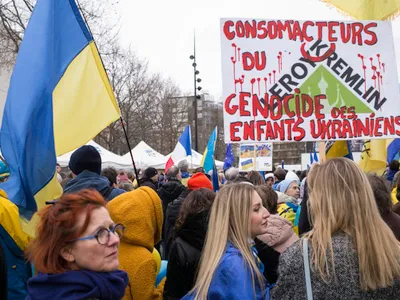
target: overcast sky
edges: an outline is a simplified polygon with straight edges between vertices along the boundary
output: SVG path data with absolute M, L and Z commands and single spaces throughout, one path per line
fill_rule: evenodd
M 196 1 L 188 0 L 156 0 L 146 1 L 120 0 L 118 10 L 120 17 L 120 38 L 123 45 L 130 46 L 140 57 L 148 60 L 151 72 L 160 72 L 163 76 L 172 78 L 180 87 L 185 94 L 193 91 L 193 70 L 189 57 L 193 51 L 193 31 L 196 30 L 196 53 L 198 68 L 202 81 L 201 86 L 218 100 L 222 93 L 220 39 L 220 18 L 232 18 L 236 17 L 249 18 L 331 20 L 342 20 L 349 19 L 318 0 L 201 0 Z M 400 59 L 400 20 L 396 20 L 393 24 L 396 50 L 396 56 Z

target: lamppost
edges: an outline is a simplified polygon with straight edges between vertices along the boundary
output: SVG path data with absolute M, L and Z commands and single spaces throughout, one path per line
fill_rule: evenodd
M 201 78 L 198 78 L 199 73 L 200 73 L 197 69 L 196 59 L 195 46 L 195 35 L 194 37 L 194 48 L 193 55 L 190 56 L 190 59 L 193 60 L 192 67 L 193 65 L 194 75 L 194 97 L 193 102 L 194 112 L 195 132 L 195 150 L 198 151 L 198 123 L 197 104 L 197 100 L 202 98 L 201 97 L 201 96 L 197 94 L 198 90 L 200 92 L 202 88 L 201 86 L 197 86 L 197 84 L 201 82 Z

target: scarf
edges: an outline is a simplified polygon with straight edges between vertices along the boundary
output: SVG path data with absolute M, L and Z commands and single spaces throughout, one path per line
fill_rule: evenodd
M 122 299 L 125 293 L 125 289 L 128 283 L 128 277 L 126 272 L 118 270 L 111 272 L 95 272 L 87 270 L 80 270 L 78 271 L 70 271 L 60 274 L 48 274 L 40 273 L 36 276 L 29 279 L 27 286 L 28 294 L 26 300 L 53 299 L 71 299 L 80 300 L 91 299 L 114 300 Z

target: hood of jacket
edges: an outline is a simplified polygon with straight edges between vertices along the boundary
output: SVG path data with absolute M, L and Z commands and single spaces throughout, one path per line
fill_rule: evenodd
M 292 223 L 278 215 L 272 215 L 268 218 L 267 229 L 267 233 L 257 237 L 264 243 L 273 248 L 277 251 L 282 253 L 285 250 L 291 245 L 298 240 L 298 236 L 296 234 L 293 229 Z
M 189 191 L 186 187 L 179 196 L 179 197 L 174 200 L 168 205 L 167 210 L 165 217 L 171 224 L 175 224 L 176 221 L 179 215 L 180 208 L 184 200 L 185 200 L 189 193 Z
M 163 216 L 161 200 L 155 191 L 148 187 L 144 186 L 133 191 L 122 194 L 117 197 L 112 201 L 107 204 L 107 208 L 113 221 L 124 225 L 125 229 L 121 242 L 145 247 L 151 252 L 153 251 L 154 245 L 158 243 L 161 239 Z
M 176 179 L 171 179 L 173 180 L 170 180 L 159 188 L 158 193 L 162 201 L 164 206 L 167 207 L 169 203 L 178 198 L 181 194 L 185 187 L 180 181 Z
M 146 177 L 143 177 L 139 179 L 139 182 L 140 186 L 146 186 L 150 187 L 156 191 L 157 189 L 157 184 L 159 183 L 156 183 L 152 180 L 151 179 Z
M 85 170 L 70 181 L 64 188 L 64 193 L 74 193 L 84 189 L 95 189 L 103 195 L 110 188 L 110 184 L 108 179 L 96 173 L 86 170 Z
M 176 233 L 176 235 L 187 242 L 194 247 L 200 251 L 202 251 L 204 244 L 205 239 L 208 226 L 209 209 L 194 215 L 190 215 L 186 218 L 185 222 L 181 227 Z
M 77 271 L 71 271 L 59 274 L 46 274 L 40 273 L 36 276 L 29 279 L 27 286 L 28 293 L 27 300 L 44 299 L 74 299 L 78 300 L 91 299 L 121 299 L 124 295 L 126 287 L 128 283 L 128 277 L 126 272 L 118 270 L 111 272 L 95 272 L 87 270 L 81 270 Z

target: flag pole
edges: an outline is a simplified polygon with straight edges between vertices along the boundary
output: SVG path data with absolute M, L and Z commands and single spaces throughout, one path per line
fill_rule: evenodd
M 131 159 L 135 174 L 137 181 L 138 187 L 140 187 L 138 172 L 136 166 L 133 156 L 131 148 L 127 134 L 124 123 L 122 117 L 120 117 L 121 126 L 122 126 L 125 138 L 129 149 L 129 154 L 130 152 Z
M 319 142 L 318 141 L 319 152 L 320 162 L 322 163 L 326 162 L 326 149 L 325 142 L 323 141 Z
M 120 119 L 124 134 L 127 144 L 129 151 L 131 157 L 132 163 L 137 181 L 138 187 L 140 187 L 138 172 L 134 160 L 129 141 L 122 116 L 121 114 Z M 109 80 L 108 76 L 103 59 L 102 58 L 96 42 L 93 35 L 88 22 L 87 21 L 85 14 L 84 14 L 80 4 L 79 0 L 76 0 L 77 5 L 85 22 L 88 29 L 93 38 L 93 42 L 99 55 L 101 63 Z M 116 101 L 119 107 L 121 112 L 121 110 L 120 105 L 118 101 Z

